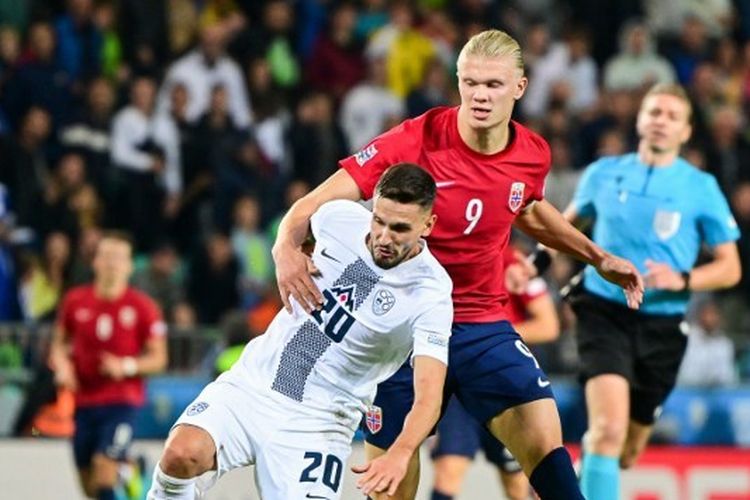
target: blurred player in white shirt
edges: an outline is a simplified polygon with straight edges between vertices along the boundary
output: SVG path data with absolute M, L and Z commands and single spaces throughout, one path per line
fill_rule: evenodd
M 308 313 L 296 302 L 291 314 L 283 309 L 270 325 L 266 334 L 250 342 L 234 367 L 207 386 L 176 422 L 156 470 L 148 499 L 192 499 L 222 475 L 235 468 L 255 464 L 255 480 L 263 499 L 340 498 L 343 469 L 350 453 L 352 438 L 364 412 L 374 399 L 377 384 L 392 375 L 413 354 L 415 399 L 400 436 L 386 454 L 353 470 L 362 474 L 357 484 L 364 493 L 394 492 L 404 476 L 411 456 L 436 423 L 440 412 L 453 314 L 450 277 L 430 253 L 423 239 L 431 232 L 437 218 L 431 213 L 436 189 L 432 177 L 416 165 L 400 164 L 384 173 L 376 189 L 372 214 L 357 203 L 342 200 L 326 203 L 312 216 L 311 229 L 316 242 L 312 260 L 316 283 L 326 299 L 320 308 Z M 208 482 L 196 484 L 197 477 L 210 470 L 216 471 Z

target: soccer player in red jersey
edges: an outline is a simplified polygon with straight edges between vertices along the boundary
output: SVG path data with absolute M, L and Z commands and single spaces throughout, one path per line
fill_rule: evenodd
M 332 199 L 369 199 L 381 171 L 397 162 L 415 162 L 429 171 L 437 181 L 438 194 L 434 209 L 439 219 L 427 243 L 454 281 L 454 324 L 446 383 L 447 397 L 455 393 L 469 413 L 513 452 L 541 499 L 582 499 L 570 458 L 563 447 L 559 416 L 548 381 L 509 322 L 505 307 L 507 295 L 503 288 L 503 253 L 513 224 L 542 243 L 593 265 L 604 278 L 623 287 L 630 307 L 637 308 L 643 296 L 643 281 L 633 264 L 606 252 L 567 222 L 555 208 L 543 199 L 543 183 L 550 166 L 550 149 L 544 139 L 510 118 L 515 102 L 522 97 L 527 85 L 520 47 L 514 39 L 500 30 L 487 30 L 472 37 L 463 48 L 457 62 L 461 106 L 454 108 L 435 108 L 384 133 L 358 153 L 340 162 L 342 168 L 293 206 L 282 221 L 273 251 L 282 301 L 289 307 L 290 296 L 311 310 L 323 300 L 308 274 L 308 259 L 299 249 L 308 232 L 310 217 L 321 204 Z M 414 498 L 418 481 L 418 455 L 390 446 L 410 406 L 412 394 L 409 366 L 379 386 L 376 402 L 383 419 L 382 427 L 367 435 L 369 467 L 379 469 L 378 483 L 359 486 L 381 492 L 402 479 L 397 498 Z
M 119 462 L 125 459 L 132 436 L 132 427 L 138 408 L 143 405 L 145 397 L 143 376 L 163 371 L 167 363 L 166 328 L 157 305 L 144 294 L 128 286 L 128 280 L 133 268 L 131 242 L 126 235 L 114 232 L 104 235 L 98 245 L 93 264 L 94 284 L 73 288 L 64 296 L 55 327 L 50 356 L 57 383 L 74 391 L 76 396 L 75 431 L 73 446 L 81 484 L 88 497 L 104 500 L 114 499 Z

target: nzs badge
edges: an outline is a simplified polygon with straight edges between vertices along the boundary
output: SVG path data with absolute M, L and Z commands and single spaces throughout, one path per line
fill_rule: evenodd
M 385 289 L 381 289 L 377 291 L 373 300 L 372 307 L 373 313 L 378 316 L 384 315 L 386 313 L 392 308 L 395 303 L 395 298 L 392 292 Z

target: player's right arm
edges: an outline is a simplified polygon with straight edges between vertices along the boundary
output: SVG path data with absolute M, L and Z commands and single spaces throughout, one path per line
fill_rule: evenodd
M 310 218 L 320 206 L 329 201 L 340 199 L 356 201 L 360 199 L 360 190 L 353 178 L 346 170 L 340 169 L 314 190 L 296 202 L 283 218 L 279 226 L 277 239 L 273 247 L 272 252 L 276 267 L 276 275 L 280 295 L 287 311 L 292 312 L 290 295 L 309 312 L 323 302 L 322 295 L 314 283 L 308 271 L 310 258 L 302 252 L 301 248 L 309 233 Z
M 427 437 L 439 419 L 442 401 L 443 389 L 447 368 L 445 363 L 431 356 L 413 356 L 415 400 L 405 419 L 402 431 L 386 453 L 364 465 L 351 468 L 354 472 L 364 474 L 356 483 L 365 495 L 386 492 L 391 496 L 395 494 L 399 485 L 405 476 L 412 456 Z
M 64 301 L 61 307 L 59 316 L 53 328 L 53 335 L 50 347 L 49 364 L 55 375 L 55 383 L 62 387 L 75 391 L 78 385 L 74 365 L 71 358 L 71 347 L 68 334 L 66 330 L 64 318 L 67 310 L 67 301 Z

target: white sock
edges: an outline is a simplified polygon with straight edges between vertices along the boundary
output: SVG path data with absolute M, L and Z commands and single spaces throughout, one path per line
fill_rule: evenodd
M 158 462 L 155 467 L 151 487 L 147 495 L 147 500 L 195 500 L 195 484 L 196 478 L 183 479 L 170 476 L 162 471 Z

